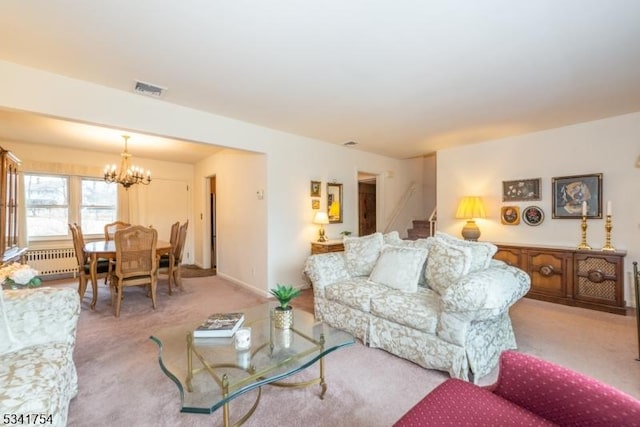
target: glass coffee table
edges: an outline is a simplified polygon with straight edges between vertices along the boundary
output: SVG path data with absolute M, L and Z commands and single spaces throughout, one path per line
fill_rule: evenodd
M 262 386 L 269 384 L 284 387 L 304 387 L 318 384 L 321 388 L 319 398 L 323 398 L 327 388 L 324 377 L 324 356 L 333 351 L 354 343 L 353 335 L 315 320 L 313 314 L 294 308 L 294 329 L 284 330 L 274 328 L 271 313 L 278 303 L 269 303 L 244 310 L 233 310 L 245 313 L 244 327 L 251 327 L 251 348 L 241 351 L 236 350 L 233 338 L 193 338 L 192 332 L 203 320 L 162 329 L 150 337 L 159 347 L 159 362 L 162 370 L 178 387 L 181 399 L 181 412 L 210 414 L 219 409 L 223 408 L 223 420 L 225 427 L 229 426 L 229 404 L 232 399 L 256 389 L 256 399 L 251 408 L 234 425 L 241 425 L 253 414 L 260 400 Z M 319 377 L 303 382 L 281 382 L 286 378 L 309 367 L 317 362 L 319 366 Z

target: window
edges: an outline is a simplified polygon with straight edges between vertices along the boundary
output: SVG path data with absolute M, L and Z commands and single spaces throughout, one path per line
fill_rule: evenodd
M 24 178 L 27 234 L 29 239 L 67 238 L 69 234 L 68 223 L 78 223 L 82 226 L 84 234 L 102 234 L 105 224 L 115 221 L 117 216 L 117 186 L 106 183 L 100 179 L 75 176 L 47 175 L 38 174 L 25 174 Z
M 29 238 L 34 237 L 66 236 L 68 228 L 69 208 L 69 177 L 58 176 L 30 175 L 25 175 L 25 189 L 27 234 Z
M 104 225 L 116 221 L 117 215 L 117 185 L 107 183 L 103 180 L 82 178 L 81 194 L 80 223 L 83 228 L 83 232 L 89 234 L 95 234 L 104 233 Z

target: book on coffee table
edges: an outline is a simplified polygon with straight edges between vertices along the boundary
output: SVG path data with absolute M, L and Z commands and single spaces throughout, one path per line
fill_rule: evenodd
M 244 322 L 244 313 L 215 313 L 210 316 L 200 325 L 193 331 L 194 338 L 201 338 L 232 337 Z

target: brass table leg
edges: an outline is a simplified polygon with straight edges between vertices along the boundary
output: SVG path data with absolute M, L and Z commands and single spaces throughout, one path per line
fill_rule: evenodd
M 229 411 L 229 402 L 227 401 L 223 406 L 223 423 L 224 427 L 229 427 L 230 418 Z M 225 400 L 228 396 L 229 384 L 228 377 L 225 373 L 222 378 L 223 396 Z
M 192 352 L 193 338 L 191 333 L 187 333 L 186 337 L 187 343 L 187 375 L 186 379 L 187 389 L 189 392 L 193 392 L 192 382 L 193 376 L 193 359 Z

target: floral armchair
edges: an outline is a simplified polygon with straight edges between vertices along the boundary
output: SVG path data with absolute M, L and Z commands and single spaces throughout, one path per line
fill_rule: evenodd
M 76 340 L 76 329 L 80 311 L 80 303 L 77 291 L 70 288 L 52 288 L 45 287 L 40 288 L 0 291 L 0 412 L 28 424 L 33 422 L 45 425 L 66 426 L 69 402 L 77 393 L 77 375 L 72 356 Z

